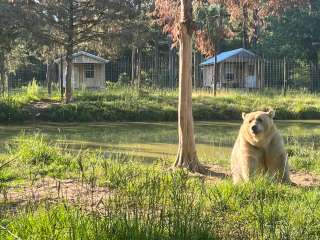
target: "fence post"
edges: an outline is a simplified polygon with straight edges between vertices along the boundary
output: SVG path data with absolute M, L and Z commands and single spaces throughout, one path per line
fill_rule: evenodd
M 284 58 L 283 68 L 284 72 L 283 87 L 283 95 L 286 96 L 287 84 L 287 79 L 286 64 L 286 58 Z

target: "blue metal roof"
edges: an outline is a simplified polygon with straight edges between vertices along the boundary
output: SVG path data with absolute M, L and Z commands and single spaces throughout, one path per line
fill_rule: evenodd
M 247 57 L 254 57 L 255 55 L 255 54 L 243 48 L 238 48 L 240 49 L 230 50 L 232 51 L 223 52 L 217 55 L 217 63 L 223 62 L 224 61 L 228 59 L 236 56 Z M 211 65 L 215 64 L 215 56 L 214 56 L 207 59 L 203 62 L 200 65 L 200 66 L 204 66 Z

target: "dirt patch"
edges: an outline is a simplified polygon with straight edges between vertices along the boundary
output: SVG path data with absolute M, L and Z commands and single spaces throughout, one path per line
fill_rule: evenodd
M 296 172 L 292 171 L 290 175 L 291 181 L 298 185 L 298 186 L 305 187 L 316 187 L 320 186 L 320 176 L 304 172 Z
M 81 207 L 87 209 L 98 208 L 105 198 L 107 198 L 110 196 L 110 192 L 108 188 L 103 187 L 93 186 L 87 183 L 83 183 L 76 180 L 69 179 L 67 180 L 59 180 L 47 177 L 37 181 L 33 184 L 27 184 L 13 188 L 8 189 L 7 194 L 0 194 L 0 202 L 6 202 L 12 204 L 16 204 L 23 205 L 29 203 L 38 203 L 46 201 L 53 202 L 64 201 L 64 200 Z
M 103 207 L 104 200 L 108 199 L 111 195 L 111 190 L 105 187 L 94 186 L 88 183 L 84 183 L 73 179 L 62 180 L 45 177 L 32 184 L 29 183 L 15 187 L 9 188 L 6 193 L 0 195 L 0 203 L 8 203 L 12 205 L 24 205 L 29 203 L 36 204 L 42 202 L 50 202 L 67 201 L 86 210 L 98 210 Z M 320 187 L 320 176 L 315 175 L 308 173 L 291 171 L 290 176 L 291 180 L 299 187 Z M 228 168 L 218 165 L 209 165 L 208 169 L 212 175 L 204 177 L 207 182 L 216 183 L 232 177 Z
M 320 187 L 320 176 L 306 172 L 290 171 L 290 178 L 292 182 L 301 187 Z M 209 182 L 214 182 L 221 181 L 225 179 L 231 178 L 231 173 L 229 169 L 225 167 L 218 165 L 212 164 L 214 165 L 208 165 L 208 170 L 213 173 L 209 178 Z
M 49 99 L 43 99 L 40 101 L 36 101 L 29 103 L 25 106 L 24 106 L 23 110 L 27 112 L 31 115 L 35 117 L 37 117 L 43 113 L 45 113 L 50 108 L 54 106 L 57 106 L 63 104 L 59 101 L 57 101 Z

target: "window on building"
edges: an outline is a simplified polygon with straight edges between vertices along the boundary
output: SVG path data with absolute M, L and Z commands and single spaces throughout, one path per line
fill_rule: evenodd
M 86 64 L 84 65 L 85 75 L 86 78 L 94 78 L 94 64 L 90 63 L 88 64 Z

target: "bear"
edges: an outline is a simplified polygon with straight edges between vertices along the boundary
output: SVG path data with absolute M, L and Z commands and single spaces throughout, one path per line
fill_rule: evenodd
M 232 179 L 234 183 L 247 182 L 253 177 L 258 174 L 266 174 L 277 181 L 291 183 L 289 178 L 288 161 L 287 154 L 284 147 L 284 143 L 282 138 L 274 123 L 275 111 L 271 109 L 268 112 L 258 111 L 246 114 L 247 113 L 242 113 L 243 123 L 241 126 L 238 136 L 233 148 L 231 156 L 231 167 Z

